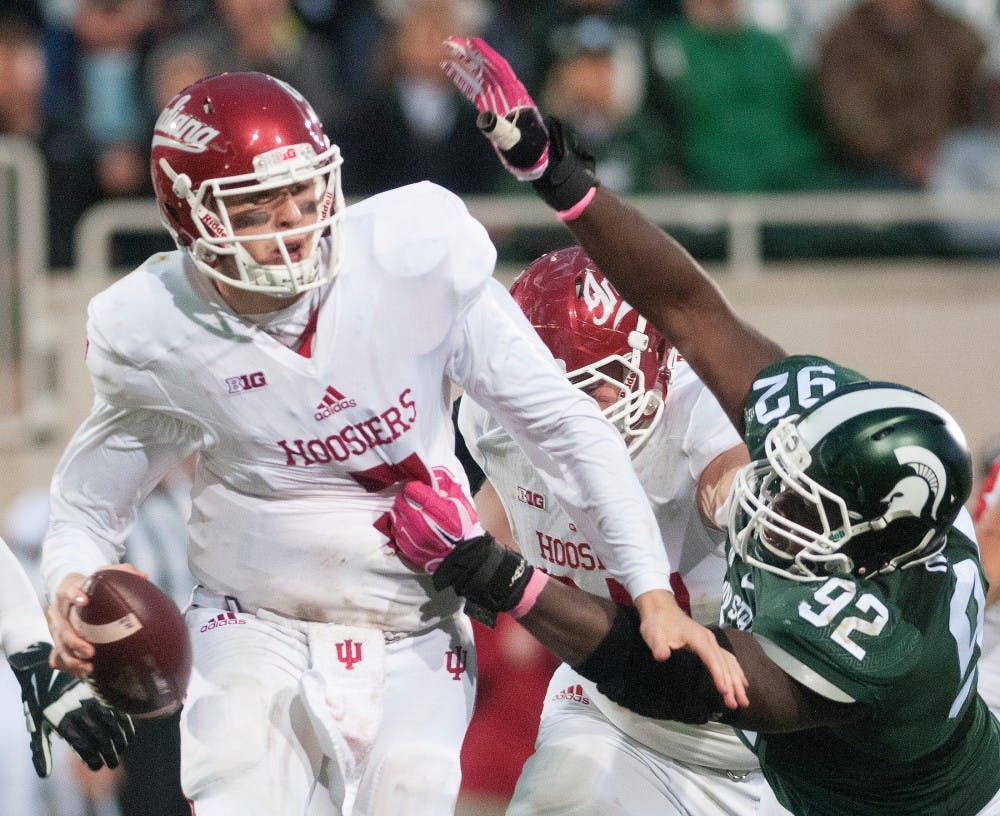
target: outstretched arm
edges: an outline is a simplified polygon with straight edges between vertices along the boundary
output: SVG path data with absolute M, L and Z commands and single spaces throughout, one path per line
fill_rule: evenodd
M 537 193 L 554 209 L 604 273 L 635 308 L 647 318 L 688 361 L 718 399 L 738 430 L 743 430 L 742 407 L 756 373 L 766 365 L 787 356 L 781 348 L 737 317 L 723 294 L 695 260 L 675 240 L 618 197 L 601 187 L 593 172 L 593 162 L 555 119 L 540 116 L 529 93 L 503 58 L 479 38 L 449 38 L 449 57 L 441 64 L 444 71 L 479 110 L 477 124 L 494 145 L 505 166 L 520 180 L 530 180 Z
M 657 660 L 644 639 L 638 610 L 618 605 L 548 577 L 480 530 L 470 513 L 472 507 L 464 497 L 442 497 L 425 484 L 407 483 L 417 489 L 402 492 L 390 513 L 392 541 L 406 562 L 431 573 L 437 589 L 451 588 L 481 609 L 494 614 L 509 613 L 551 652 L 597 684 L 598 689 L 612 700 L 644 716 L 693 723 L 715 720 L 754 730 L 775 732 L 799 730 L 849 721 L 864 715 L 864 707 L 831 702 L 796 682 L 766 655 L 751 633 L 700 627 L 692 619 L 667 660 Z
M 408 564 L 432 575 L 436 590 L 451 588 L 476 610 L 481 620 L 491 620 L 504 611 L 518 620 L 528 614 L 544 593 L 551 593 L 556 583 L 530 565 L 524 557 L 500 544 L 480 526 L 474 506 L 444 468 L 434 467 L 434 485 L 408 481 L 385 519 L 377 525 Z M 746 704 L 745 678 L 736 659 L 717 640 L 712 633 L 680 610 L 672 593 L 660 590 L 643 593 L 635 599 L 635 635 L 643 644 L 642 652 L 654 663 L 682 651 L 701 668 L 699 676 L 719 706 L 731 708 Z M 574 626 L 574 614 L 563 620 L 556 595 L 552 615 L 537 619 L 538 632 L 529 625 L 528 629 L 561 658 L 575 664 L 591 652 L 607 631 L 607 609 L 591 605 L 581 607 L 582 626 Z M 579 599 L 594 598 L 580 591 Z M 576 596 L 566 599 L 572 604 Z M 545 627 L 552 624 L 551 634 Z
M 622 705 L 650 717 L 695 722 L 715 719 L 746 729 L 771 733 L 801 730 L 855 720 L 863 714 L 862 706 L 835 703 L 818 695 L 799 684 L 768 658 L 750 632 L 716 629 L 716 637 L 735 655 L 749 680 L 747 707 L 734 709 L 724 708 L 719 696 L 709 682 L 706 668 L 686 650 L 679 650 L 664 664 L 652 660 L 637 630 L 637 623 L 629 610 L 570 586 L 549 579 L 530 610 L 518 621 L 547 648 L 597 684 L 600 691 Z
M 624 298 L 650 321 L 689 363 L 714 394 L 739 431 L 743 430 L 742 408 L 756 374 L 765 366 L 786 356 L 781 348 L 737 316 L 721 291 L 700 266 L 678 242 L 643 216 L 634 208 L 604 188 L 597 188 L 592 200 L 579 216 L 565 223 L 602 271 L 620 291 Z

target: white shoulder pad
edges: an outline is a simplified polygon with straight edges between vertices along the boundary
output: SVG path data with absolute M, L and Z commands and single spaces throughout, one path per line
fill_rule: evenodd
M 96 391 L 115 404 L 133 406 L 159 403 L 162 393 L 149 370 L 156 361 L 170 358 L 173 350 L 185 343 L 193 328 L 190 317 L 197 299 L 187 283 L 183 270 L 182 252 L 176 251 L 155 256 L 93 298 L 88 306 L 87 339 L 87 364 Z
M 477 292 L 494 273 L 496 251 L 484 227 L 471 216 L 460 198 L 442 187 L 425 181 L 380 193 L 348 208 L 345 214 L 345 253 L 363 252 L 382 269 L 387 276 L 403 278 L 427 277 L 450 283 L 450 287 L 461 296 Z

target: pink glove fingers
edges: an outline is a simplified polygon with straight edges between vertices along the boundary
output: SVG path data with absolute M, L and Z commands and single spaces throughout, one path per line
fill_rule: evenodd
M 479 37 L 450 37 L 445 43 L 449 51 L 449 56 L 441 62 L 442 69 L 457 87 L 477 108 L 480 112 L 489 111 L 509 120 L 515 118 L 522 109 L 530 109 L 541 121 L 534 101 L 507 61 Z M 521 181 L 530 181 L 539 178 L 547 167 L 548 161 L 547 147 L 539 160 L 530 167 L 516 167 L 509 162 L 500 147 L 494 141 L 493 146 L 505 168 Z
M 389 513 L 389 524 L 393 543 L 402 556 L 416 568 L 432 573 L 444 558 L 452 551 L 458 541 L 484 534 L 473 503 L 465 493 L 461 484 L 454 480 L 449 471 L 442 467 L 433 467 L 431 472 L 435 485 L 431 486 L 419 481 L 409 481 L 396 497 Z

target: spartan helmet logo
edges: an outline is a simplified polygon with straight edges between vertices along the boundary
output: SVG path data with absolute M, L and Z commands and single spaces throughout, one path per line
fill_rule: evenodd
M 882 500 L 887 506 L 887 510 L 883 517 L 887 522 L 899 518 L 912 516 L 919 518 L 929 499 L 933 497 L 930 514 L 932 519 L 937 520 L 939 507 L 947 488 L 947 475 L 943 463 L 933 452 L 923 447 L 915 446 L 902 446 L 895 449 L 894 453 L 900 465 L 912 468 L 914 474 L 903 477 Z

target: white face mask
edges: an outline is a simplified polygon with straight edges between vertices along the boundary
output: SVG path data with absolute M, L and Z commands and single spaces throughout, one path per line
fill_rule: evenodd
M 273 156 L 274 150 L 254 158 L 255 173 L 240 176 L 206 180 L 196 191 L 186 187 L 186 177 L 176 174 L 164 160 L 161 167 L 174 184 L 175 192 L 186 199 L 200 235 L 187 250 L 201 272 L 234 288 L 276 296 L 291 296 L 326 284 L 336 276 L 341 258 L 340 224 L 345 206 L 341 187 L 340 172 L 342 161 L 338 147 L 332 146 L 317 156 L 310 145 L 304 144 L 282 150 L 282 157 Z M 226 201 L 304 183 L 315 186 L 317 217 L 306 224 L 287 229 L 249 235 L 236 233 Z M 279 263 L 262 264 L 255 261 L 244 245 L 261 241 L 275 241 L 281 258 Z M 304 241 L 312 242 L 302 259 L 294 260 L 288 246 Z M 328 237 L 328 249 L 322 250 L 320 237 Z M 232 258 L 223 272 L 220 258 Z

